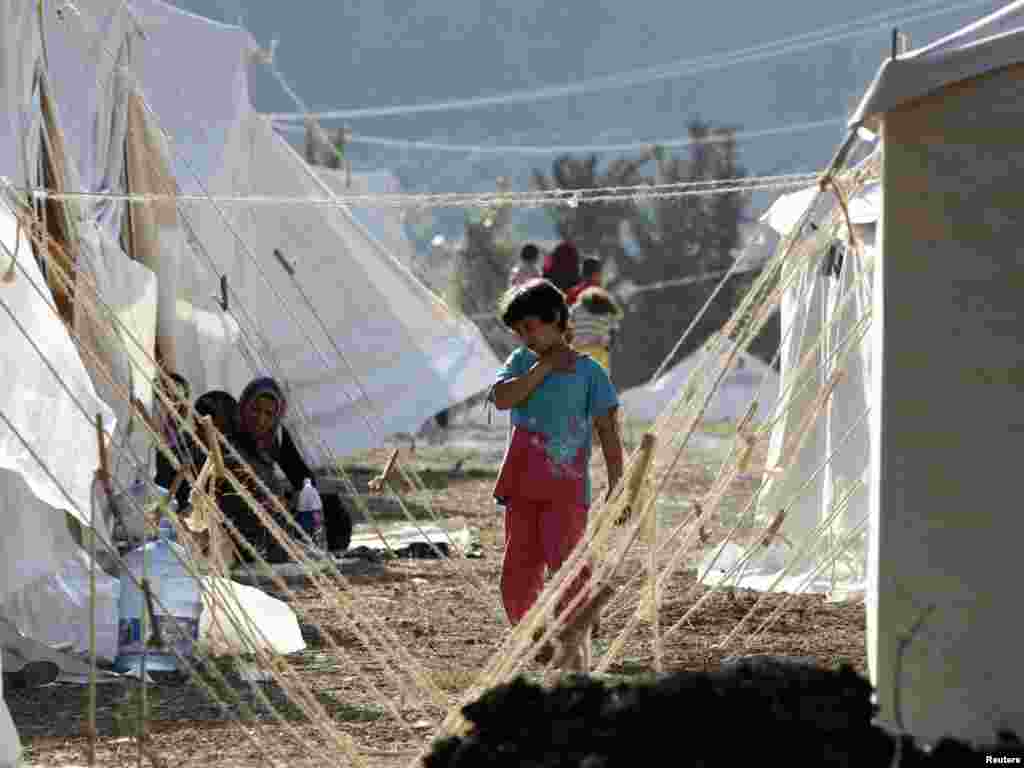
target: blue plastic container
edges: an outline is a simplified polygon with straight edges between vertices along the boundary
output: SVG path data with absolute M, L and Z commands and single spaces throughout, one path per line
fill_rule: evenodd
M 140 582 L 143 575 L 143 558 L 146 557 L 146 575 L 153 598 L 155 616 L 148 619 L 146 640 L 142 636 L 142 620 L 146 602 L 144 594 L 126 574 L 122 574 L 119 610 L 119 642 L 115 670 L 124 673 L 141 671 L 142 659 L 145 651 L 147 671 L 164 672 L 177 671 L 178 663 L 171 646 L 186 659 L 192 656 L 194 643 L 197 639 L 202 608 L 201 593 L 196 582 L 183 565 L 188 555 L 181 546 L 169 540 L 174 528 L 161 525 L 159 538 L 125 555 L 125 565 Z M 152 624 L 154 619 L 160 630 L 161 645 L 156 643 Z M 165 607 L 169 613 L 163 613 Z

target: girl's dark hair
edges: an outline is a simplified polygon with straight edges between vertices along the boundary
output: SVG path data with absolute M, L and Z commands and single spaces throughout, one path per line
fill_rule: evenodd
M 564 294 L 552 283 L 545 279 L 535 279 L 513 288 L 504 294 L 499 305 L 499 312 L 502 322 L 511 329 L 515 324 L 528 317 L 536 317 L 545 323 L 556 323 L 563 332 L 567 328 L 568 312 Z

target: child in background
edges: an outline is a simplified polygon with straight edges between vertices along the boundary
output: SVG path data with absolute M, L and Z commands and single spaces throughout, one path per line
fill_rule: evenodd
M 579 353 L 591 356 L 610 376 L 610 354 L 618 332 L 623 312 L 612 296 L 601 286 L 592 286 L 582 291 L 570 310 L 570 323 L 572 334 L 572 345 Z
M 623 475 L 623 449 L 617 421 L 618 397 L 605 371 L 590 358 L 576 353 L 565 341 L 568 313 L 563 293 L 547 280 L 536 280 L 509 291 L 501 301 L 501 320 L 521 338 L 523 345 L 508 358 L 490 395 L 498 410 L 511 410 L 511 436 L 493 495 L 505 503 L 506 546 L 500 587 L 506 613 L 511 623 L 517 625 L 532 605 L 543 588 L 545 567 L 554 572 L 561 567 L 585 532 L 591 496 L 589 469 L 593 433 L 597 433 L 608 469 L 609 494 Z M 586 586 L 590 569 L 585 569 L 567 592 L 557 610 L 562 614 L 567 603 Z
M 514 287 L 541 276 L 541 271 L 539 266 L 540 252 L 537 246 L 532 243 L 527 243 L 522 247 L 517 265 L 512 269 L 509 280 L 509 287 Z
M 582 279 L 566 292 L 566 303 L 571 309 L 578 299 L 581 293 L 589 288 L 597 286 L 602 286 L 603 274 L 603 267 L 602 262 L 598 258 L 590 256 L 583 259 L 581 271 Z

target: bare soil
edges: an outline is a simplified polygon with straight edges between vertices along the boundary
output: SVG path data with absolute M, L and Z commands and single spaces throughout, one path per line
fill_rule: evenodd
M 443 517 L 460 517 L 479 531 L 482 557 L 473 560 L 402 559 L 346 566 L 349 592 L 363 611 L 371 611 L 455 705 L 508 633 L 497 592 L 504 541 L 503 523 L 491 497 L 493 457 L 482 466 L 450 468 L 472 454 L 461 447 L 421 447 L 403 459 L 429 474 L 434 510 Z M 247 684 L 224 662 L 228 682 L 212 684 L 220 696 L 234 698 L 227 707 L 214 703 L 192 682 L 172 681 L 148 686 L 147 752 L 144 761 L 150 765 L 178 766 L 347 762 L 335 743 L 327 743 L 275 683 L 256 683 L 288 722 L 281 726 Z M 428 742 L 443 713 L 437 706 L 418 708 L 402 697 L 399 686 L 376 655 L 393 651 L 377 641 L 368 649 L 317 591 L 307 585 L 293 602 L 309 647 L 286 662 L 316 694 L 319 703 L 372 766 L 408 765 Z M 866 675 L 864 608 L 858 604 L 830 604 L 818 595 L 792 597 L 780 619 L 752 645 L 717 646 L 762 596 L 752 592 L 730 590 L 717 593 L 664 643 L 664 671 L 704 669 L 731 655 L 761 653 L 812 658 L 825 667 L 848 663 Z M 26 749 L 26 764 L 42 766 L 86 764 L 85 717 L 87 694 L 85 687 L 58 685 L 33 690 L 4 693 Z M 139 751 L 136 726 L 141 705 L 137 683 L 118 683 L 99 686 L 97 764 L 105 765 L 137 764 Z M 681 504 L 707 492 L 717 471 L 716 459 L 705 452 L 675 466 L 664 493 Z M 595 643 L 595 657 L 606 650 L 638 604 L 640 579 L 630 580 L 643 566 L 644 550 L 639 546 L 616 581 L 628 587 L 621 608 L 606 615 Z M 609 672 L 619 679 L 648 676 L 654 669 L 651 629 L 642 622 Z M 666 591 L 660 626 L 671 627 L 705 592 L 690 569 L 677 572 Z M 726 502 L 736 511 L 750 496 L 753 481 L 740 480 Z M 766 595 L 752 620 L 759 624 L 787 595 Z M 383 467 L 390 450 L 384 449 L 357 457 L 363 467 Z M 593 469 L 595 493 L 605 484 L 602 462 L 596 457 Z M 712 525 L 710 546 L 722 536 L 722 528 Z M 387 710 L 394 705 L 403 720 L 399 721 Z M 325 632 L 338 644 L 330 648 Z

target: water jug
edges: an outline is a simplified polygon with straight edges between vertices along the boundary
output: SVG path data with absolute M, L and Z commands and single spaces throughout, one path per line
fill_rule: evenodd
M 174 528 L 161 524 L 158 538 L 124 556 L 125 567 L 141 582 L 145 557 L 146 575 L 152 597 L 152 613 L 147 618 L 147 638 L 142 637 L 143 612 L 146 608 L 146 597 L 127 573 L 122 573 L 118 631 L 118 655 L 114 668 L 120 672 L 140 672 L 144 651 L 147 671 L 169 672 L 178 670 L 178 663 L 171 646 L 184 658 L 190 657 L 197 639 L 202 608 L 202 598 L 198 585 L 183 564 L 187 557 L 186 551 L 179 545 L 169 540 Z M 154 632 L 154 622 L 159 632 Z

